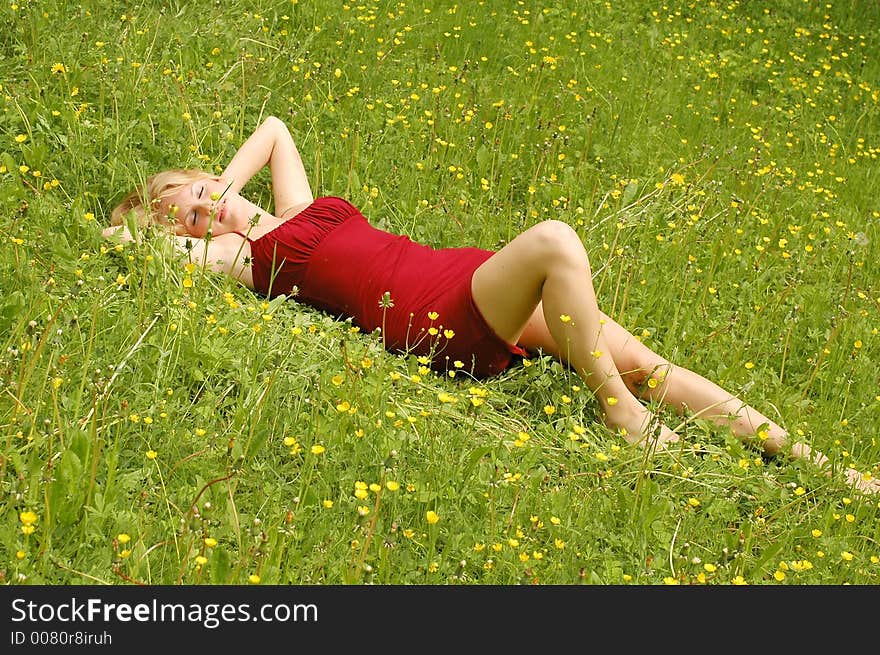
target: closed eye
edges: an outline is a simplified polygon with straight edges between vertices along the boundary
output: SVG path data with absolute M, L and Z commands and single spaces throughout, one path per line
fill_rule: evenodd
M 205 189 L 205 185 L 201 185 L 203 186 L 199 187 L 196 193 L 197 198 L 201 198 L 203 194 Z M 195 225 L 197 218 L 197 211 L 193 210 L 191 217 L 192 224 Z

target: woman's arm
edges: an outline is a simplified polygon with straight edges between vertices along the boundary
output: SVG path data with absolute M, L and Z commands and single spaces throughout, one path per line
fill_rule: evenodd
M 108 226 L 102 230 L 102 236 L 106 238 L 115 237 L 119 238 L 123 242 L 131 242 L 136 241 L 125 225 Z
M 237 194 L 253 176 L 268 164 L 271 170 L 275 215 L 280 217 L 291 208 L 312 202 L 313 196 L 301 157 L 285 123 L 274 116 L 268 116 L 238 150 L 222 174 L 223 178 L 231 183 L 230 190 Z
M 161 237 L 166 237 L 173 248 L 174 253 L 183 264 L 191 263 L 215 272 L 227 274 L 240 281 L 252 289 L 252 280 L 249 267 L 244 264 L 246 254 L 237 240 L 219 237 L 208 240 L 189 236 L 178 236 L 168 232 L 160 231 Z M 135 242 L 135 238 L 125 226 L 109 226 L 101 232 L 105 238 L 115 238 L 123 242 Z

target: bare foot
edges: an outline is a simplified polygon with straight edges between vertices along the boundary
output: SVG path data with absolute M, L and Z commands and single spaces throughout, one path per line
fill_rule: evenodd
M 678 434 L 659 421 L 657 417 L 636 401 L 636 407 L 621 410 L 615 407 L 608 408 L 605 415 L 605 425 L 619 434 L 630 444 L 639 444 L 653 447 L 678 442 L 680 438 Z
M 859 491 L 866 494 L 872 494 L 880 492 L 880 478 L 871 476 L 866 479 L 861 472 L 848 468 L 845 473 L 848 483 L 853 486 Z

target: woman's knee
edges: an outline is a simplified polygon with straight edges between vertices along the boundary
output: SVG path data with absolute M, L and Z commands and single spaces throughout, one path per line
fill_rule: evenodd
M 578 254 L 578 256 L 585 255 L 584 247 L 577 232 L 569 225 L 562 221 L 551 219 L 542 222 L 531 228 L 528 233 L 532 245 L 544 255 L 551 256 L 563 256 L 570 253 Z

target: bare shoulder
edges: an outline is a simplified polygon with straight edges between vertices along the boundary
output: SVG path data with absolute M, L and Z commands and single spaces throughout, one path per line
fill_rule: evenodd
M 213 269 L 228 274 L 242 282 L 249 288 L 253 288 L 250 262 L 251 258 L 251 246 L 247 239 L 238 234 L 229 233 L 211 239 L 208 249 L 208 260 Z
M 250 245 L 245 238 L 237 234 L 223 234 L 207 240 L 188 237 L 174 237 L 178 242 L 178 248 L 186 253 L 191 261 L 205 266 L 211 270 L 229 275 L 238 280 L 249 288 L 253 288 L 252 276 L 250 266 L 251 250 Z

